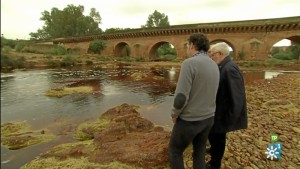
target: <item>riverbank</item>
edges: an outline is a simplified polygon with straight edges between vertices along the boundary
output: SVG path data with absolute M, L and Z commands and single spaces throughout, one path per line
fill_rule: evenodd
M 75 55 L 54 55 L 44 54 L 30 53 L 16 52 L 15 50 L 11 50 L 10 52 L 6 54 L 15 60 L 15 67 L 10 66 L 6 67 L 0 67 L 2 68 L 1 72 L 8 72 L 14 69 L 19 68 L 26 70 L 31 69 L 40 69 L 59 68 L 82 67 L 93 69 L 103 68 L 112 67 L 110 68 L 126 67 L 126 66 L 130 67 L 149 68 L 153 67 L 158 66 L 169 68 L 174 67 L 179 69 L 183 60 L 167 61 L 157 61 L 153 62 L 147 61 L 137 61 L 136 59 L 128 57 L 120 57 L 118 58 L 114 57 L 100 56 L 95 54 Z M 300 61 L 294 60 L 280 60 L 272 58 L 269 58 L 265 60 L 240 60 L 236 61 L 242 70 L 275 70 L 300 71 Z
M 229 133 L 227 137 L 228 141 L 222 165 L 222 169 L 234 169 L 238 168 L 251 169 L 279 169 L 284 168 L 295 169 L 300 167 L 300 141 L 299 137 L 300 133 L 299 123 L 300 119 L 300 104 L 299 100 L 300 92 L 300 73 L 286 73 L 270 79 L 256 81 L 246 86 L 249 125 L 248 123 L 248 129 Z M 147 167 L 154 168 L 168 168 L 167 148 L 170 132 L 160 127 L 141 117 L 134 106 L 125 104 L 110 109 L 97 120 L 84 123 L 76 129 L 89 137 L 80 137 L 86 141 L 79 141 L 60 145 L 51 149 L 22 167 L 33 169 L 42 166 L 73 168 L 107 168 L 114 167 L 127 169 L 128 168 L 143 168 Z M 282 143 L 282 150 L 281 159 L 277 160 L 267 159 L 266 153 L 268 146 L 271 142 L 271 135 L 278 134 L 278 142 Z M 185 160 L 186 168 L 190 168 L 191 164 L 191 147 L 185 153 Z M 103 124 L 104 116 L 107 121 Z M 109 118 L 111 123 L 106 123 Z M 208 161 L 210 157 L 208 155 L 206 160 Z M 96 127 L 98 123 L 101 127 Z

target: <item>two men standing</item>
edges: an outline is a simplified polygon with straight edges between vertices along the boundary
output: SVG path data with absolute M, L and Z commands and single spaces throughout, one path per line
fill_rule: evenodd
M 198 33 L 190 36 L 188 40 L 187 51 L 189 58 L 183 61 L 175 93 L 174 103 L 171 115 L 174 125 L 169 145 L 169 158 L 172 169 L 184 169 L 183 158 L 183 153 L 189 144 L 193 144 L 193 169 L 216 168 L 220 168 L 222 158 L 224 153 L 226 142 L 226 133 L 230 131 L 247 128 L 247 122 L 246 101 L 244 83 L 243 77 L 237 65 L 230 59 L 228 46 L 224 43 L 220 43 L 213 45 L 209 50 L 209 42 L 207 38 L 204 34 Z M 211 161 L 205 166 L 206 143 L 208 137 L 211 144 Z

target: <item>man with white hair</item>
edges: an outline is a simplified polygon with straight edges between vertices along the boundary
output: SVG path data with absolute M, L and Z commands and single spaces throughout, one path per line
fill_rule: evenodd
M 223 157 L 225 149 L 226 143 L 226 133 L 231 131 L 243 129 L 247 129 L 247 110 L 245 89 L 243 76 L 237 64 L 233 61 L 229 55 L 230 52 L 227 44 L 222 42 L 223 43 L 218 43 L 211 46 L 208 52 L 212 60 L 213 60 L 218 64 L 220 73 L 220 77 L 219 86 L 216 99 L 216 108 L 215 115 L 214 124 L 211 129 L 208 137 L 211 147 L 210 149 L 211 159 L 206 166 L 207 169 L 221 169 L 221 161 Z

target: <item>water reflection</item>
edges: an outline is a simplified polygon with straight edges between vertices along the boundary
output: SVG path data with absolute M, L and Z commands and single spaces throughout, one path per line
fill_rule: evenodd
M 267 71 L 266 73 L 265 71 L 264 78 L 265 79 L 270 79 L 277 76 L 278 75 L 283 73 L 281 72 L 273 72 Z

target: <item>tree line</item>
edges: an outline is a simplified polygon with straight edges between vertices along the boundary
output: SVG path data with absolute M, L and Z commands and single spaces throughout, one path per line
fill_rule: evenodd
M 36 31 L 29 34 L 31 39 L 34 40 L 50 39 L 57 38 L 75 36 L 82 36 L 96 34 L 100 34 L 104 32 L 112 32 L 124 30 L 128 30 L 131 28 L 109 28 L 104 31 L 98 26 L 102 23 L 102 19 L 99 12 L 94 8 L 90 9 L 89 15 L 85 16 L 84 14 L 84 6 L 80 5 L 76 6 L 71 4 L 61 10 L 55 7 L 51 9 L 51 11 L 44 10 L 41 14 L 40 20 L 44 22 L 44 26 Z M 145 25 L 141 25 L 141 28 L 161 27 L 170 26 L 169 19 L 168 21 L 168 16 L 155 10 L 154 13 L 150 14 L 147 21 Z

